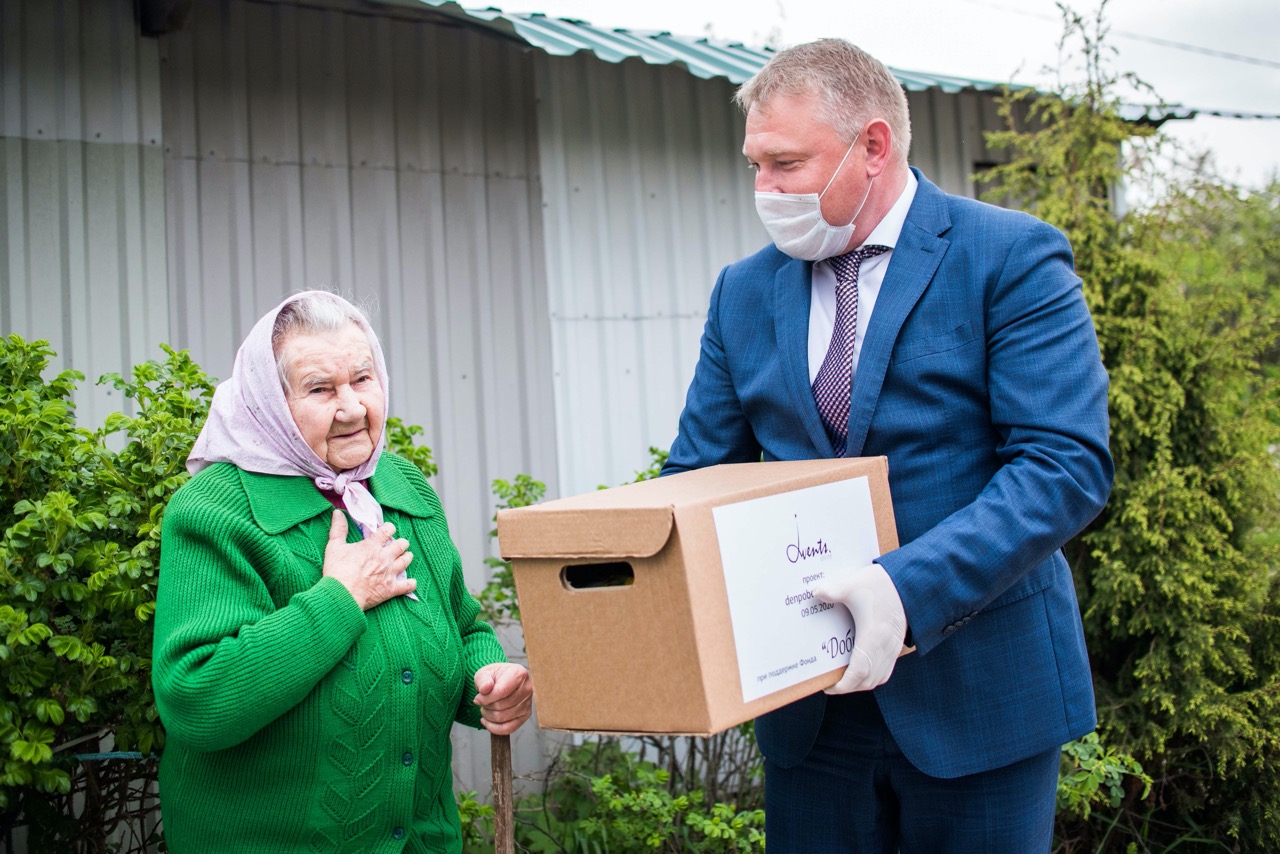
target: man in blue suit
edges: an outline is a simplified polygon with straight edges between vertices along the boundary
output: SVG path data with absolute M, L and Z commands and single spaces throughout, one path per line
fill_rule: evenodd
M 756 730 L 765 761 L 769 852 L 1030 852 L 1050 849 L 1060 746 L 1095 728 L 1094 696 L 1072 576 L 1060 548 L 1101 511 L 1114 473 L 1108 450 L 1107 380 L 1068 242 L 1058 230 L 1028 215 L 945 194 L 907 164 L 910 131 L 905 94 L 884 65 L 842 40 L 824 40 L 783 51 L 740 89 L 736 98 L 746 114 L 744 153 L 756 173 L 757 209 L 775 243 L 723 270 L 712 293 L 698 364 L 665 473 L 730 462 L 886 455 L 901 546 L 868 566 L 821 583 L 814 594 L 849 607 L 857 629 L 852 660 L 838 685 L 756 720 Z

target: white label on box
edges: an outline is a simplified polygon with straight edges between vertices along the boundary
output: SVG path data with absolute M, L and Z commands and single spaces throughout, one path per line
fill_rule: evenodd
M 880 555 L 868 479 L 864 476 L 713 508 L 745 703 L 848 664 L 852 653 L 853 622 L 845 606 L 824 604 L 812 596 L 811 586 L 836 573 L 864 567 Z

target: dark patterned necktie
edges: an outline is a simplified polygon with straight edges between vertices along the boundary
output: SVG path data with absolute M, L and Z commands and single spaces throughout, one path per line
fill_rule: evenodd
M 837 307 L 831 343 L 812 386 L 816 404 L 837 456 L 844 456 L 847 439 L 847 425 L 850 409 L 852 371 L 858 304 L 858 280 L 860 264 L 867 259 L 889 251 L 890 246 L 868 245 L 851 252 L 829 259 L 837 278 L 836 291 Z

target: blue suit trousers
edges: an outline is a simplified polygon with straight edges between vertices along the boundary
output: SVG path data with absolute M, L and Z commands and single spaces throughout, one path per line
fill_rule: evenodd
M 918 770 L 904 756 L 886 725 L 872 693 L 861 692 L 829 698 L 814 748 L 800 764 L 787 769 L 766 760 L 766 835 L 769 854 L 895 854 L 1029 854 L 1051 850 L 1060 749 L 1052 749 L 999 768 L 951 779 L 934 778 Z

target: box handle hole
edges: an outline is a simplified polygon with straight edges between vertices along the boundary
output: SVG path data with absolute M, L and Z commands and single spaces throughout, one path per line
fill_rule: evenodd
M 634 570 L 630 564 L 623 562 L 610 562 L 612 563 L 582 564 L 563 567 L 561 571 L 561 582 L 567 589 L 577 590 L 632 586 L 634 582 Z

